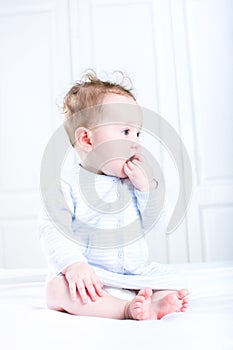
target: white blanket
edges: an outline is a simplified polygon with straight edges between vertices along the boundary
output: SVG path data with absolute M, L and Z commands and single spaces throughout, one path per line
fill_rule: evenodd
M 175 313 L 165 316 L 162 320 L 142 321 L 125 320 L 123 321 L 100 318 L 75 316 L 46 309 L 44 297 L 44 282 L 46 271 L 30 270 L 0 270 L 0 325 L 1 338 L 0 346 L 2 350 L 57 349 L 102 349 L 119 350 L 130 349 L 161 350 L 165 349 L 172 350 L 190 350 L 194 349 L 229 350 L 233 349 L 233 262 L 223 262 L 225 263 L 199 264 L 186 264 L 175 266 L 187 281 L 187 286 L 191 290 L 189 310 L 185 313 Z

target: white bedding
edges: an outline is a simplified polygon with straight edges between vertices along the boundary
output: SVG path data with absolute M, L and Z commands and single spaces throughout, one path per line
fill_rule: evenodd
M 175 313 L 165 316 L 162 320 L 156 321 L 111 320 L 100 318 L 75 316 L 48 310 L 44 300 L 44 282 L 46 271 L 36 270 L 0 270 L 0 309 L 1 335 L 0 348 L 4 350 L 30 349 L 99 349 L 103 350 L 108 349 L 112 350 L 126 349 L 141 350 L 160 349 L 178 350 L 206 349 L 227 350 L 233 349 L 233 262 L 220 263 L 186 264 L 175 266 L 186 279 L 188 286 L 192 292 L 190 297 L 191 301 L 189 310 L 185 313 Z

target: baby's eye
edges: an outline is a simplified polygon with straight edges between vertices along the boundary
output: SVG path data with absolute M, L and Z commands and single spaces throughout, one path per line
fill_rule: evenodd
M 137 132 L 137 136 L 139 139 L 139 137 L 141 133 L 142 132 Z
M 129 131 L 131 130 L 127 129 L 126 129 L 121 132 L 125 135 L 129 135 Z

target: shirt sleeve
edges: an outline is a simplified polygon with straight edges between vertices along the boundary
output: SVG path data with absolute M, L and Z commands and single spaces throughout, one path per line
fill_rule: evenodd
M 141 220 L 142 224 L 143 232 L 146 233 L 152 229 L 157 232 L 162 232 L 160 231 L 166 232 L 167 227 L 169 222 L 169 209 L 168 211 L 169 206 L 167 200 L 165 200 L 163 193 L 158 184 L 153 188 L 152 188 L 147 192 L 142 192 L 134 188 L 134 192 L 137 202 L 137 206 L 140 213 Z
M 50 271 L 54 274 L 58 274 L 64 270 L 64 268 L 75 262 L 82 261 L 87 262 L 85 257 L 82 252 L 82 247 L 72 240 L 72 229 L 72 222 L 74 215 L 74 205 L 69 184 L 63 181 L 62 181 L 60 186 L 52 186 L 44 198 L 44 206 L 41 210 L 39 217 L 38 224 L 39 237 L 42 249 L 46 257 Z

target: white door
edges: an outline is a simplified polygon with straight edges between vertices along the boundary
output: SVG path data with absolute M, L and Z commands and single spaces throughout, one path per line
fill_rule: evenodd
M 233 258 L 232 240 L 233 224 L 233 168 L 232 153 L 233 147 L 232 136 L 233 122 L 232 118 L 233 104 L 232 94 L 233 90 L 233 76 L 232 65 L 233 59 L 232 24 L 231 17 L 233 5 L 231 0 L 205 0 L 201 1 L 189 0 L 123 1 L 106 0 L 78 1 L 72 0 L 71 5 L 73 68 L 74 77 L 80 76 L 81 72 L 90 66 L 99 72 L 119 69 L 127 72 L 132 79 L 136 88 L 136 95 L 140 104 L 157 112 L 171 124 L 181 137 L 188 151 L 193 166 L 193 188 L 192 199 L 188 214 L 182 224 L 169 236 L 161 235 L 149 237 L 152 257 L 164 262 L 224 260 Z M 161 158 L 169 190 L 173 197 L 178 195 L 178 179 L 166 150 L 162 149 Z
M 229 0 L 219 1 L 204 0 L 206 1 L 186 1 L 185 13 L 186 25 L 189 47 L 189 66 L 192 113 L 192 123 L 190 127 L 192 131 L 192 150 L 195 167 L 195 186 L 188 224 L 190 244 L 190 258 L 195 260 L 196 236 L 200 234 L 200 256 L 202 260 L 207 261 L 228 260 L 233 258 L 233 138 L 233 98 L 233 71 L 232 67 L 233 57 L 233 43 L 232 39 L 233 27 L 232 19 L 233 7 L 233 2 Z
M 70 81 L 71 67 L 69 53 L 68 6 L 66 1 L 38 0 L 31 1 L 4 0 L 0 2 L 0 97 L 0 267 L 14 268 L 19 267 L 36 267 L 45 265 L 37 237 L 37 217 L 40 204 L 39 184 L 40 172 L 40 163 L 44 148 L 57 125 L 61 123 L 61 118 L 57 106 L 58 98 Z

